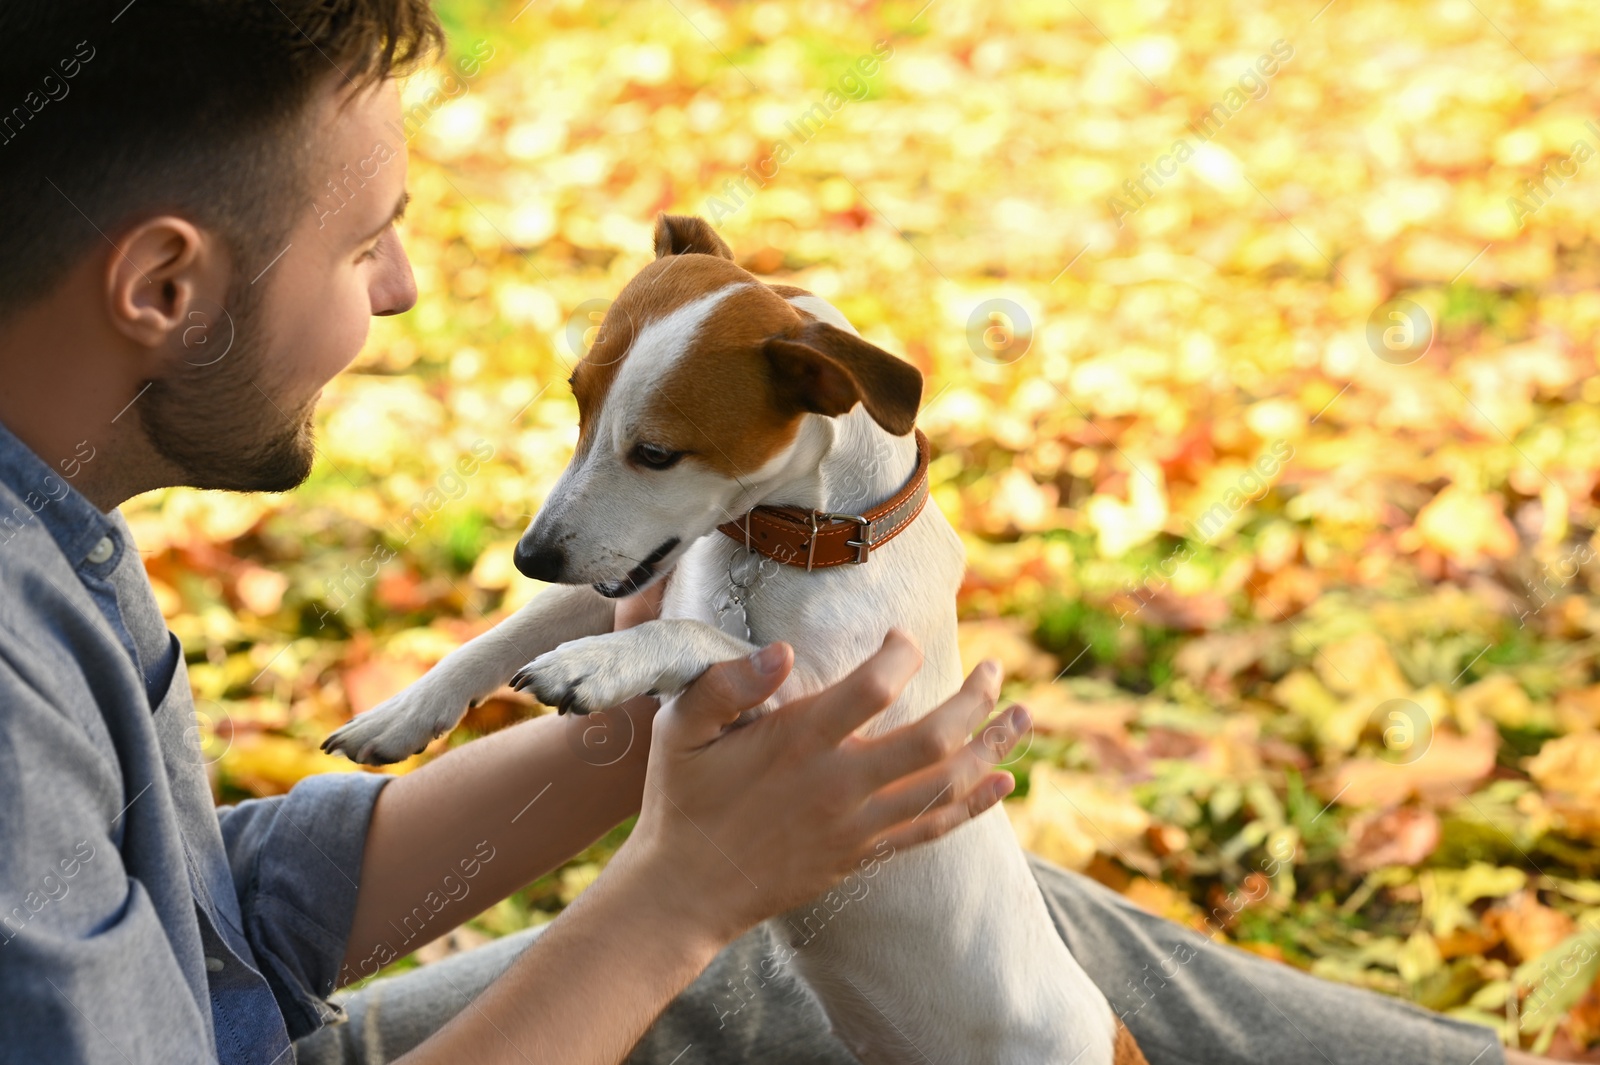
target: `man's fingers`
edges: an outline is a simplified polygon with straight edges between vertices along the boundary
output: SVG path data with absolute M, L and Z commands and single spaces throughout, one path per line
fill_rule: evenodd
M 923 813 L 896 826 L 880 838 L 895 849 L 915 846 L 935 839 L 988 810 L 1013 790 L 1015 782 L 1010 774 L 1002 771 L 989 776 L 960 801 L 933 806 Z
M 947 758 L 965 744 L 978 724 L 992 711 L 998 694 L 1000 671 L 996 663 L 986 659 L 970 673 L 957 693 L 922 718 L 885 735 L 866 741 L 858 751 L 866 767 L 866 783 L 873 790 Z
M 1012 706 L 985 729 L 982 736 L 973 739 L 953 757 L 912 774 L 883 788 L 867 801 L 864 812 L 869 827 L 883 829 L 920 816 L 941 805 L 963 800 L 987 778 L 992 777 L 997 761 L 1005 756 L 1028 727 L 1028 715 L 1021 706 Z
M 910 637 L 901 630 L 892 628 L 888 631 L 880 648 L 846 677 L 828 690 L 820 702 L 804 710 L 829 745 L 837 744 L 871 718 L 891 705 L 922 664 L 922 653 Z
M 716 664 L 694 681 L 677 699 L 672 712 L 675 719 L 682 722 L 687 731 L 679 734 L 682 742 L 694 747 L 713 740 L 744 711 L 758 705 L 775 693 L 793 666 L 793 652 L 788 644 L 775 642 L 746 657 Z
M 654 582 L 644 590 L 617 601 L 614 610 L 614 631 L 620 631 L 659 617 L 662 598 L 671 575 Z

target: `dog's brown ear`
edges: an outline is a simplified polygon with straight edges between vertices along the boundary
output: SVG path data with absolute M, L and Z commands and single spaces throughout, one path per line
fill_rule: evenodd
M 896 436 L 908 434 L 914 426 L 922 391 L 922 375 L 916 368 L 846 330 L 812 319 L 797 334 L 772 337 L 765 342 L 764 351 L 771 366 L 778 401 L 792 411 L 804 411 L 832 416 L 848 413 L 859 401 L 878 424 Z
M 657 259 L 667 256 L 689 253 L 709 254 L 732 260 L 734 256 L 730 248 L 704 219 L 697 216 L 668 215 L 663 213 L 658 216 L 654 237 L 654 246 Z

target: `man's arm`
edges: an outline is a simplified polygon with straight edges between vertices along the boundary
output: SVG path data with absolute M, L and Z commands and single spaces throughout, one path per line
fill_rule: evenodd
M 655 719 L 640 822 L 604 874 L 496 982 L 432 1037 L 401 1060 L 404 1065 L 471 1060 L 485 1063 L 591 1065 L 619 1062 L 669 1001 L 727 944 L 751 926 L 819 894 L 884 845 L 904 848 L 937 837 L 998 802 L 1013 786 L 1009 774 L 993 771 L 992 752 L 969 734 L 993 707 L 999 672 L 990 662 L 978 667 L 956 695 L 919 721 L 869 741 L 853 735 L 859 726 L 893 702 L 922 661 L 910 639 L 892 631 L 881 649 L 845 681 L 739 728 L 729 729 L 740 713 L 776 692 L 793 661 L 786 645 L 771 645 L 756 657 L 715 666 Z M 1026 714 L 1015 709 L 997 722 L 1009 746 L 1026 727 Z
M 339 983 L 371 977 L 379 968 L 451 929 L 564 862 L 640 808 L 655 700 L 644 697 L 604 713 L 580 717 L 545 716 L 480 739 L 389 783 L 377 797 L 367 834 L 355 911 Z M 657 616 L 665 584 L 616 603 L 615 627 L 626 628 Z
M 382 966 L 446 932 L 559 865 L 640 808 L 655 700 L 637 699 L 623 707 L 587 717 L 544 716 L 480 739 L 389 783 L 378 796 L 369 827 L 341 984 L 369 977 Z
M 9 661 L 0 649 L 0 1062 L 69 1062 L 80 1065 L 197 1061 L 209 1054 L 208 1019 L 202 1015 L 149 889 L 126 868 L 118 845 L 146 813 L 139 804 L 164 801 L 144 793 L 152 784 L 128 785 L 67 709 L 25 681 L 29 666 Z

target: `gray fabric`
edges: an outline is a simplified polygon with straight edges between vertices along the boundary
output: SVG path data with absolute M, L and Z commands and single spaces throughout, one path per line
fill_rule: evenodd
M 1035 858 L 1030 860 L 1059 932 L 1131 1030 L 1153 1065 L 1504 1065 L 1504 1055 L 1491 1031 L 1431 1013 L 1380 995 L 1327 982 L 1220 944 L 1150 915 L 1100 885 Z M 735 942 L 670 1006 L 628 1059 L 630 1065 L 855 1065 L 856 1060 L 830 1035 L 826 1019 L 810 995 L 781 979 L 766 979 L 769 950 L 759 929 Z M 420 1043 L 495 979 L 541 930 L 535 928 L 395 977 L 380 979 L 341 998 L 349 1021 L 325 1028 L 296 1044 L 299 1065 L 384 1065 Z
M 122 516 L 103 514 L 0 425 L 0 1063 L 269 1065 L 290 1058 L 290 1041 L 323 1023 L 347 939 L 370 809 L 387 778 L 361 773 L 327 775 L 302 782 L 287 796 L 214 809 L 184 664 L 159 610 Z

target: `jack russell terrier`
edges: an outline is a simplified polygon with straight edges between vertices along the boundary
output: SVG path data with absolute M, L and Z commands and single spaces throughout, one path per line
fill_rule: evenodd
M 965 563 L 959 538 L 928 496 L 928 442 L 914 427 L 923 382 L 917 369 L 863 340 L 834 306 L 798 288 L 765 284 L 736 264 L 727 245 L 701 218 L 662 215 L 654 232 L 657 258 L 624 287 L 571 379 L 581 418 L 576 453 L 515 550 L 521 573 L 557 585 L 492 630 L 454 651 L 409 689 L 338 729 L 323 746 L 380 765 L 405 758 L 455 726 L 468 708 L 510 680 L 563 712 L 589 713 L 651 691 L 669 699 L 712 665 L 781 639 L 794 647 L 795 665 L 773 704 L 812 693 L 844 677 L 893 625 L 914 636 L 925 663 L 895 703 L 863 728 L 874 736 L 921 717 L 961 685 L 954 600 Z M 827 934 L 799 937 L 810 907 L 765 924 L 792 970 L 816 994 L 840 1039 L 865 1062 L 1021 1065 L 1137 1065 L 1146 1059 L 1058 934 L 1004 812 L 998 804 L 957 831 L 884 864 L 874 890 L 831 916 Z M 612 602 L 671 572 L 659 619 L 612 633 Z

